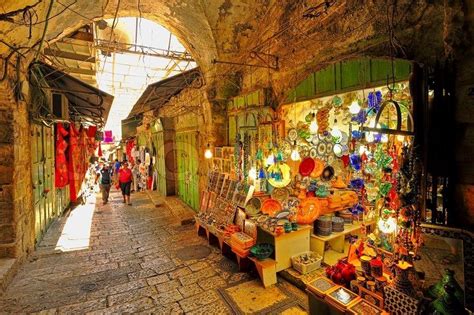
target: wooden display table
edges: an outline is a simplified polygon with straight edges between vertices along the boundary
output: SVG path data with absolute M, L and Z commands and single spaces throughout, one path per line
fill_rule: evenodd
M 268 243 L 273 245 L 275 250 L 274 255 L 274 259 L 276 263 L 276 272 L 292 267 L 291 257 L 310 250 L 310 237 L 312 226 L 301 225 L 303 226 L 298 226 L 298 230 L 287 233 L 283 233 L 278 236 L 271 232 L 260 227 L 258 227 L 257 234 L 257 243 Z
M 350 225 L 344 225 L 344 231 L 340 232 L 333 233 L 328 236 L 322 236 L 311 234 L 311 238 L 310 245 L 311 250 L 317 253 L 322 256 L 324 262 L 324 255 L 327 242 L 335 252 L 344 253 L 345 241 L 345 236 L 349 234 L 353 234 L 360 235 L 360 231 L 362 227 L 363 223 L 362 222 L 358 222 Z M 365 226 L 368 227 L 374 224 L 374 222 L 365 223 Z
M 276 262 L 272 259 L 259 260 L 254 257 L 249 257 L 250 260 L 254 263 L 260 278 L 265 288 L 277 283 L 276 268 Z

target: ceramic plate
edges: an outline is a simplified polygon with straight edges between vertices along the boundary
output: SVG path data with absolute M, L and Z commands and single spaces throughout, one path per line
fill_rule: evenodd
M 326 153 L 326 143 L 322 142 L 320 142 L 317 147 L 317 152 L 319 156 L 324 156 Z
M 335 144 L 333 147 L 333 151 L 336 156 L 337 157 L 341 157 L 343 154 L 343 148 L 341 144 Z
M 288 131 L 288 136 L 289 140 L 294 141 L 297 139 L 298 133 L 296 129 L 294 128 L 293 128 Z
M 315 165 L 315 161 L 311 157 L 307 157 L 303 159 L 299 166 L 299 173 L 303 176 L 309 176 L 314 169 Z
M 312 147 L 309 153 L 309 156 L 314 159 L 315 158 L 317 157 L 317 150 L 314 146 L 313 149 Z
M 325 167 L 321 176 L 321 179 L 325 181 L 328 181 L 332 179 L 334 175 L 335 172 L 333 167 L 329 165 Z
M 282 178 L 279 180 L 274 179 L 276 178 L 269 178 L 268 181 L 273 187 L 277 188 L 281 188 L 287 186 L 291 181 L 291 170 L 290 168 L 287 164 L 283 163 L 281 164 L 275 164 L 269 167 L 267 171 L 269 175 L 270 174 L 278 167 L 280 167 L 280 170 L 282 174 Z
M 261 206 L 262 204 L 260 199 L 254 197 L 250 199 L 246 205 L 245 210 L 246 213 L 251 217 L 255 216 L 260 212 Z
M 333 144 L 331 143 L 327 143 L 326 148 L 326 153 L 329 154 L 333 152 Z
M 266 199 L 263 203 L 261 209 L 262 213 L 266 214 L 273 217 L 279 212 L 282 210 L 282 206 L 281 206 L 280 202 L 274 199 Z
M 344 132 L 342 132 L 342 137 L 340 143 L 342 145 L 347 145 L 348 141 L 348 134 Z
M 278 202 L 282 202 L 288 198 L 290 193 L 287 188 L 275 188 L 272 192 L 271 197 L 274 199 L 280 201 Z
M 313 145 L 317 145 L 319 143 L 319 139 L 318 135 L 314 135 L 311 141 L 311 142 Z
M 283 202 L 283 206 L 285 210 L 295 211 L 298 207 L 301 201 L 296 197 L 290 197 Z

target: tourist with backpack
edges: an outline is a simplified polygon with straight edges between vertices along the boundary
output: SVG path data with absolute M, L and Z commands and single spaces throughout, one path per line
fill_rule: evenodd
M 104 206 L 108 201 L 109 195 L 112 182 L 112 168 L 111 170 L 106 162 L 97 174 L 96 179 L 96 184 L 98 180 L 99 182 L 99 186 L 102 194 L 102 198 L 103 204 Z

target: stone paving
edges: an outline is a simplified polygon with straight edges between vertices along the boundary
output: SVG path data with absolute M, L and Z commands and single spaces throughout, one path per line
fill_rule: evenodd
M 125 313 L 168 314 L 233 314 L 235 310 L 219 291 L 225 288 L 254 279 L 247 273 L 237 272 L 235 263 L 221 255 L 216 248 L 208 246 L 205 239 L 197 236 L 192 225 L 181 225 L 180 220 L 166 206 L 156 207 L 144 192 L 132 195 L 133 206 L 123 205 L 119 193 L 113 192 L 110 203 L 104 206 L 95 206 L 90 232 L 90 243 L 87 249 L 64 252 L 56 249 L 56 245 L 67 220 L 67 215 L 51 226 L 35 252 L 21 268 L 0 299 L 0 313 L 82 314 Z M 193 248 L 207 249 L 206 257 L 193 260 Z

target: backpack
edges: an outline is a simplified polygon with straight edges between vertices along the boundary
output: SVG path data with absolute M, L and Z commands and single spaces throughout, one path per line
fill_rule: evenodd
M 111 183 L 111 174 L 110 170 L 101 170 L 101 184 L 106 185 Z

